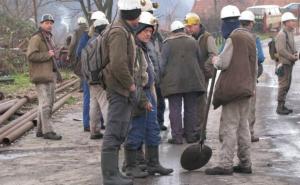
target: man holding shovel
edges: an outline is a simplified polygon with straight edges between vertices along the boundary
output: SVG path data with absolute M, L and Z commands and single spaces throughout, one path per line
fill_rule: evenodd
M 221 144 L 219 163 L 217 167 L 206 169 L 205 173 L 208 175 L 230 175 L 234 172 L 241 173 L 252 173 L 250 154 L 251 139 L 249 127 L 247 119 L 248 119 L 250 98 L 254 95 L 255 91 L 256 77 L 256 49 L 255 38 L 251 32 L 245 28 L 239 28 L 239 22 L 238 18 L 240 15 L 239 9 L 235 6 L 229 5 L 222 8 L 221 12 L 222 26 L 222 33 L 226 41 L 223 51 L 217 57 L 213 57 L 212 61 L 215 67 L 222 71 L 216 84 L 213 100 L 213 104 L 215 109 L 222 105 L 222 111 L 221 115 L 219 137 Z M 237 154 L 239 159 L 239 163 L 237 166 L 233 167 L 234 152 L 236 143 L 238 143 L 238 150 Z

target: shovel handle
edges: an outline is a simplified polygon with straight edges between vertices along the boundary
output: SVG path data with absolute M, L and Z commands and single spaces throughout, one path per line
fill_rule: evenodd
M 208 117 L 211 101 L 215 83 L 217 72 L 217 71 L 215 68 L 214 70 L 211 82 L 209 93 L 208 99 L 205 110 L 204 124 L 202 129 L 201 127 L 201 132 L 199 144 L 203 145 L 205 140 L 206 140 L 206 130 Z

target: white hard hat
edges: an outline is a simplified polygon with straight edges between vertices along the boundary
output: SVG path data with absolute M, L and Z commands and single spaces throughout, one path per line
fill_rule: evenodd
M 139 19 L 139 23 L 140 23 L 153 26 L 155 25 L 157 20 L 153 15 L 154 14 L 152 14 L 148 12 L 142 12 Z
M 101 26 L 101 25 L 105 25 L 109 24 L 109 21 L 105 18 L 101 18 L 103 19 L 96 19 L 93 24 L 94 27 Z
M 141 10 L 144 11 L 153 11 L 157 9 L 158 8 L 158 4 L 157 3 L 153 3 L 151 0 L 140 0 L 141 4 Z M 155 7 L 153 6 L 156 5 Z
M 221 11 L 221 19 L 233 17 L 238 17 L 240 16 L 240 12 L 238 8 L 236 6 L 232 5 L 226 5 L 228 6 L 223 7 Z
M 240 15 L 239 20 L 246 21 L 250 21 L 255 22 L 255 16 L 251 11 L 247 10 L 245 11 L 243 11 Z
M 121 10 L 128 10 L 141 9 L 141 4 L 140 0 L 119 0 L 118 3 L 118 8 Z
M 173 22 L 172 23 L 170 27 L 171 31 L 172 32 L 176 30 L 181 29 L 185 27 L 183 23 L 180 21 L 175 21 Z
M 291 20 L 296 20 L 298 19 L 294 16 L 295 15 L 290 12 L 286 12 L 282 15 L 281 20 L 281 22 L 283 22 Z
M 95 20 L 99 19 L 106 18 L 106 15 L 101 11 L 96 11 L 94 12 L 93 12 L 91 16 L 91 20 Z
M 83 17 L 79 17 L 77 20 L 77 23 L 80 24 L 87 24 L 87 20 Z

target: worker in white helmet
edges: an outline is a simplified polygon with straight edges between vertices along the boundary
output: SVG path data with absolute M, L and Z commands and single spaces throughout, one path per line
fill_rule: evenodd
M 278 104 L 276 112 L 281 115 L 285 115 L 289 114 L 293 112 L 293 110 L 286 107 L 285 104 L 287 95 L 291 85 L 292 73 L 293 67 L 295 63 L 298 59 L 298 53 L 295 46 L 294 31 L 296 27 L 297 23 L 297 19 L 291 12 L 287 12 L 282 15 L 281 20 L 283 27 L 277 35 L 275 40 L 277 53 L 278 53 L 277 71 L 278 81 L 278 93 L 277 98 Z
M 222 105 L 222 110 L 220 122 L 219 135 L 219 139 L 221 143 L 220 156 L 218 164 L 216 167 L 206 169 L 205 173 L 209 175 L 232 175 L 233 172 L 240 173 L 252 173 L 252 165 L 250 155 L 251 139 L 248 121 L 248 117 L 250 108 L 250 99 L 255 93 L 256 80 L 257 76 L 256 70 L 257 66 L 257 59 L 255 38 L 251 31 L 247 28 L 242 28 L 238 27 L 240 14 L 239 9 L 235 6 L 229 5 L 222 8 L 221 13 L 223 36 L 227 38 L 222 52 L 218 56 L 214 56 L 212 61 L 216 69 L 221 70 L 220 75 L 216 83 L 213 98 L 213 103 L 215 110 Z M 239 159 L 239 162 L 237 166 L 233 166 L 233 162 L 236 145 L 237 143 L 237 155 Z
M 115 21 L 110 28 L 111 29 L 104 34 L 105 40 L 105 46 L 103 49 L 103 53 L 105 53 L 105 59 L 108 63 L 104 69 L 104 81 L 107 93 L 108 101 L 109 103 L 106 130 L 103 139 L 101 157 L 101 163 L 103 182 L 104 185 L 133 185 L 132 179 L 123 176 L 120 172 L 118 166 L 119 150 L 127 135 L 133 107 L 136 101 L 136 82 L 134 78 L 134 64 L 136 56 L 134 37 L 134 30 L 139 24 L 138 20 L 141 13 L 141 7 L 140 0 L 118 0 L 118 7 L 120 15 L 119 20 Z
M 162 51 L 161 76 L 161 87 L 162 95 L 169 100 L 170 119 L 172 138 L 168 139 L 168 143 L 173 144 L 183 144 L 184 135 L 187 143 L 193 143 L 199 141 L 199 135 L 196 129 L 198 122 L 197 112 L 198 108 L 198 98 L 204 94 L 206 90 L 205 86 L 203 70 L 200 58 L 201 55 L 199 49 L 197 41 L 193 37 L 186 34 L 184 30 L 185 27 L 183 23 L 179 21 L 174 21 L 171 25 L 172 34 L 164 41 Z M 184 116 L 182 116 L 182 100 L 184 103 Z M 184 125 L 184 128 L 181 126 Z
M 255 110 L 256 102 L 256 94 L 254 94 L 254 95 L 250 100 L 250 110 L 248 120 L 249 125 L 250 129 L 251 137 L 251 142 L 257 142 L 259 141 L 259 137 L 255 136 L 254 133 L 254 126 L 256 119 L 255 113 L 256 109 Z M 251 11 L 247 10 L 243 12 L 242 12 L 240 17 L 239 18 L 241 25 L 241 27 L 248 29 L 250 31 L 252 31 L 254 27 L 255 23 L 255 16 Z M 265 59 L 261 44 L 260 38 L 254 33 L 253 32 L 253 36 L 254 36 L 256 40 L 257 56 L 257 66 L 258 64 L 257 71 L 257 79 L 262 74 L 263 68 L 262 63 L 263 63 Z
M 148 54 L 148 50 L 146 45 L 151 39 L 157 19 L 149 12 L 142 12 L 139 22 L 139 26 L 136 30 L 137 58 L 137 66 L 146 66 L 142 63 L 146 62 L 147 79 L 139 77 L 145 75 L 138 75 L 137 83 L 138 89 L 138 93 L 143 95 L 147 101 L 142 101 L 142 98 L 133 111 L 131 125 L 125 144 L 125 171 L 127 175 L 140 178 L 149 175 L 147 174 L 153 175 L 157 174 L 164 175 L 169 175 L 174 170 L 165 168 L 160 164 L 159 157 L 159 145 L 161 141 L 159 125 L 157 123 L 157 117 L 156 94 L 154 85 L 155 81 L 155 74 L 152 62 Z M 137 163 L 137 152 L 145 141 L 146 157 L 146 168 L 147 172 L 144 172 Z M 140 74 L 137 69 L 135 74 Z
M 82 34 L 88 30 L 88 25 L 87 20 L 83 17 L 79 17 L 77 20 L 78 27 L 75 29 L 71 37 L 71 42 L 68 49 L 68 58 L 66 59 L 70 60 L 73 65 L 74 69 L 74 73 L 81 78 L 82 78 L 81 70 L 81 66 L 80 63 L 76 57 L 76 52 L 77 46 L 82 35 Z M 85 128 L 88 128 L 88 123 L 84 124 Z M 82 87 L 82 82 L 81 85 L 81 91 L 83 90 Z

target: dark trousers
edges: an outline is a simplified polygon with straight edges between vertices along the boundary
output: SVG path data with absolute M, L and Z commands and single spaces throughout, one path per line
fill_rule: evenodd
M 277 100 L 280 101 L 286 101 L 286 97 L 291 85 L 292 77 L 292 73 L 293 67 L 292 65 L 288 65 L 284 64 L 283 67 L 283 76 L 278 76 L 278 84 L 279 82 L 278 95 Z
M 113 91 L 107 90 L 107 94 L 108 102 L 109 103 L 108 108 L 107 123 L 103 139 L 102 147 L 102 151 L 105 151 L 118 150 L 123 142 L 124 142 L 126 137 L 127 137 L 130 119 L 131 119 L 131 115 L 133 106 L 133 102 L 131 98 L 123 96 Z
M 157 101 L 157 120 L 159 124 L 159 125 L 163 125 L 164 124 L 164 120 L 165 104 L 165 100 L 163 96 L 162 95 L 160 87 L 157 85 L 156 85 Z
M 177 140 L 181 141 L 184 133 L 187 138 L 191 138 L 194 137 L 198 134 L 196 129 L 199 123 L 197 113 L 198 115 L 198 106 L 197 108 L 198 99 L 201 94 L 197 92 L 191 92 L 189 93 L 184 93 L 171 95 L 167 97 L 169 102 L 169 108 L 170 112 L 169 116 L 171 125 L 171 133 L 173 138 Z M 183 119 L 184 129 L 182 126 L 182 100 L 184 103 L 184 115 Z

